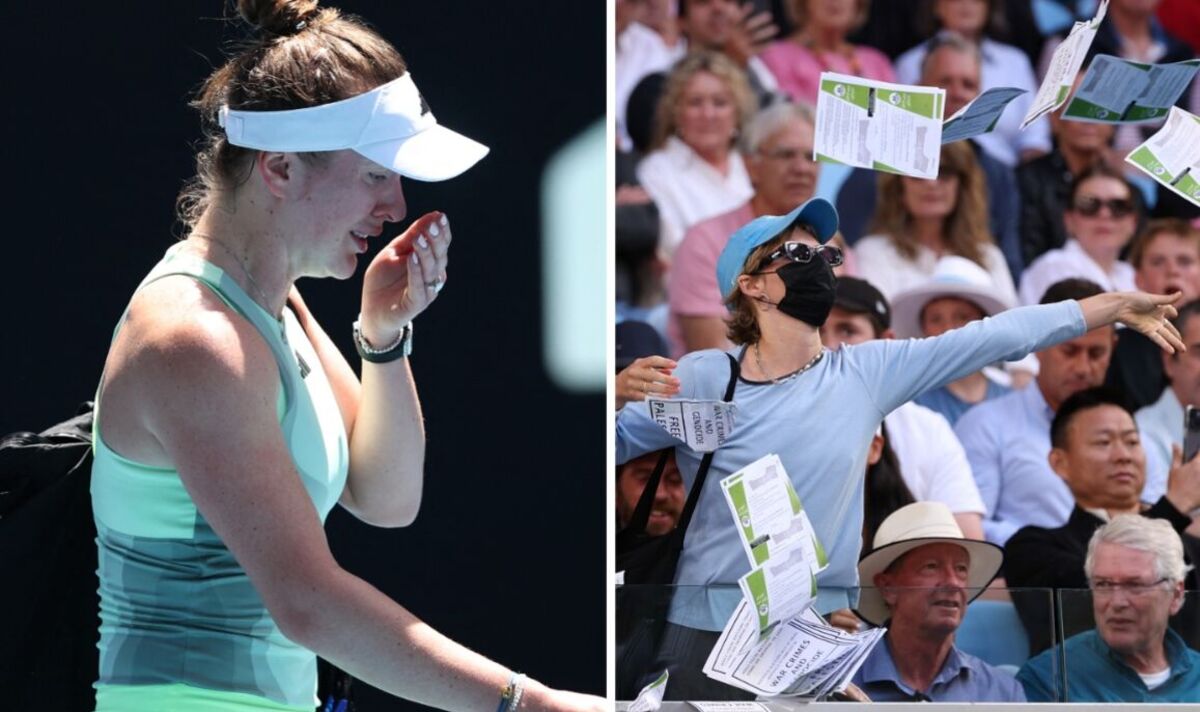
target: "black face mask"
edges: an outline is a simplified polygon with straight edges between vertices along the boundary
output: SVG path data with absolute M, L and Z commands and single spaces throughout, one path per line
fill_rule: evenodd
M 786 290 L 784 298 L 776 305 L 781 312 L 817 328 L 824 325 L 834 304 L 836 293 L 836 278 L 830 265 L 822 257 L 818 256 L 806 263 L 791 262 L 779 268 L 775 272 L 783 282 Z

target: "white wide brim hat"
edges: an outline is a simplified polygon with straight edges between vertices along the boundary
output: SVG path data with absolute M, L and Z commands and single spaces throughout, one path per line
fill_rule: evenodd
M 317 152 L 350 149 L 403 176 L 423 181 L 440 181 L 459 175 L 485 156 L 490 149 L 482 144 L 440 125 L 414 83 L 410 72 L 400 77 L 364 93 L 336 102 L 298 109 L 274 111 L 244 111 L 221 107 L 218 120 L 230 144 L 257 150 L 287 152 Z
M 976 304 L 988 316 L 993 316 L 1014 306 L 1001 296 L 990 274 L 977 264 L 963 257 L 950 255 L 940 258 L 928 282 L 899 293 L 892 300 L 892 326 L 898 338 L 920 338 L 924 336 L 921 327 L 921 312 L 928 303 L 939 298 L 957 298 Z
M 909 504 L 895 511 L 884 520 L 876 533 L 872 551 L 860 561 L 858 566 L 861 590 L 857 612 L 860 617 L 873 625 L 882 625 L 891 615 L 881 591 L 874 584 L 875 575 L 884 571 L 895 561 L 909 551 L 928 544 L 947 543 L 960 546 L 967 550 L 970 560 L 967 579 L 968 602 L 977 597 L 997 575 L 1003 562 L 1003 549 L 993 543 L 965 538 L 948 507 L 940 502 L 926 501 Z

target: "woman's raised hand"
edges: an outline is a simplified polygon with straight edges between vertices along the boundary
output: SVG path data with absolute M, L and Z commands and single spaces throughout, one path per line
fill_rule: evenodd
M 362 335 L 373 345 L 392 343 L 402 328 L 430 305 L 444 286 L 447 278 L 448 251 L 452 235 L 446 216 L 439 212 L 430 212 L 417 219 L 374 258 L 365 273 L 361 308 Z
M 1169 353 L 1184 351 L 1186 347 L 1178 330 L 1169 320 L 1178 315 L 1174 304 L 1181 299 L 1182 293 L 1178 292 L 1168 295 L 1159 295 L 1140 292 L 1125 292 L 1118 295 L 1123 299 L 1116 313 L 1116 321 L 1145 335 Z

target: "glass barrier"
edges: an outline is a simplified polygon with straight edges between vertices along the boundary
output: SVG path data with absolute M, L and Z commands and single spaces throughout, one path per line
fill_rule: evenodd
M 1062 589 L 1058 591 L 1057 622 L 1063 644 L 1050 653 L 1060 659 L 1065 678 L 1059 696 L 1037 695 L 1039 699 L 1075 702 L 1200 702 L 1200 614 L 1200 595 L 1195 591 L 1182 591 L 1165 580 L 1148 585 L 1117 583 L 1098 590 Z M 1164 664 L 1170 666 L 1170 673 L 1161 682 L 1152 674 L 1164 670 Z
M 927 691 L 935 702 L 943 692 L 955 701 L 1005 701 L 1020 693 L 1021 686 L 1012 679 L 1030 658 L 1035 640 L 1049 648 L 1058 642 L 1053 592 L 1048 589 L 987 589 L 983 591 L 947 589 L 864 589 L 818 590 L 814 609 L 835 627 L 865 631 L 876 627 L 828 602 L 846 601 L 867 611 L 865 601 L 873 598 L 884 611 L 900 611 L 905 623 L 894 622 L 888 628 L 911 638 L 923 631 L 940 631 L 953 638 L 958 666 L 981 666 L 995 683 L 979 691 L 955 682 L 951 673 L 921 691 L 888 681 L 899 676 L 890 655 L 896 644 L 886 635 L 863 658 L 855 678 L 875 701 L 920 700 Z M 616 589 L 616 699 L 631 700 L 666 669 L 670 672 L 664 699 L 698 701 L 753 700 L 757 695 L 705 675 L 705 664 L 743 597 L 738 586 L 664 586 L 624 585 Z M 743 681 L 777 663 L 782 671 L 789 662 L 777 651 L 731 658 Z M 1063 697 L 1064 674 L 1060 660 L 1052 660 L 1045 673 L 1045 686 L 1056 699 Z M 733 643 L 726 641 L 719 652 L 732 654 Z M 745 637 L 742 649 L 762 642 Z

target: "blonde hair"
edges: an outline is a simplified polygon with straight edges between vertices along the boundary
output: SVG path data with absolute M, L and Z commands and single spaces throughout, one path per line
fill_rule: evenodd
M 985 247 L 993 243 L 988 224 L 987 196 L 984 176 L 972 149 L 966 142 L 954 142 L 941 147 L 940 174 L 950 173 L 958 176 L 958 188 L 954 208 L 944 221 L 941 235 L 946 252 L 966 258 L 987 269 L 985 262 Z M 903 199 L 903 177 L 897 174 L 881 173 L 878 180 L 878 193 L 877 208 L 870 227 L 871 232 L 886 235 L 903 258 L 915 261 L 919 244 L 912 232 L 912 217 Z
M 742 69 L 721 53 L 701 50 L 689 54 L 677 62 L 668 76 L 663 91 L 656 108 L 654 128 L 650 149 L 654 150 L 662 147 L 677 130 L 676 113 L 686 87 L 693 77 L 700 72 L 708 72 L 724 82 L 732 93 L 737 114 L 736 128 L 738 134 L 757 109 L 754 96 Z M 737 136 L 730 136 L 731 147 Z

